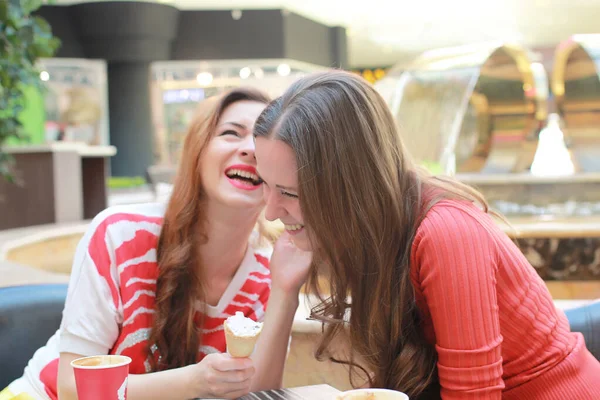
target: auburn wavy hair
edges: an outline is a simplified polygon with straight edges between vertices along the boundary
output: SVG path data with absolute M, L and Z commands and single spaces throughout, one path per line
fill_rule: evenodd
M 416 231 L 427 210 L 441 199 L 452 198 L 472 201 L 478 204 L 487 212 L 488 208 L 483 196 L 473 189 L 449 178 L 436 178 L 416 166 L 405 149 L 395 121 L 382 97 L 363 78 L 341 71 L 331 71 L 307 76 L 295 82 L 283 95 L 272 102 L 259 117 L 254 128 L 255 136 L 284 141 L 293 149 L 298 167 L 299 201 L 314 253 L 307 286 L 321 301 L 312 311 L 312 317 L 324 322 L 324 335 L 315 355 L 318 359 L 327 358 L 348 365 L 351 383 L 356 387 L 367 382 L 370 386 L 401 390 L 414 399 L 435 399 L 440 397 L 436 366 L 437 356 L 434 346 L 425 340 L 422 322 L 410 276 L 410 254 Z M 342 338 L 350 351 L 342 357 L 331 349 L 340 342 Z M 349 308 L 350 314 L 349 323 L 343 322 Z
M 157 254 L 159 273 L 157 281 L 155 311 L 152 329 L 147 350 L 153 371 L 182 367 L 196 362 L 201 339 L 200 330 L 203 322 L 195 320 L 196 310 L 195 305 L 199 301 L 204 303 L 204 295 L 201 282 L 202 268 L 198 252 L 199 244 L 208 240 L 203 230 L 203 225 L 207 218 L 204 207 L 205 197 L 200 171 L 200 160 L 209 142 L 214 134 L 219 120 L 226 109 L 231 105 L 240 101 L 254 101 L 267 104 L 270 100 L 267 95 L 255 89 L 247 88 L 236 88 L 223 95 L 205 100 L 200 104 L 197 114 L 189 128 L 183 145 L 181 158 L 171 197 L 167 206 L 158 243 Z

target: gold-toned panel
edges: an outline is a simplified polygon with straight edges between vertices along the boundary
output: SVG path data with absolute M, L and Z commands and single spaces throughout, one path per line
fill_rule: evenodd
M 535 151 L 537 136 L 542 121 L 546 120 L 548 84 L 544 69 L 541 65 L 533 66 L 524 48 L 509 44 L 481 44 L 425 52 L 410 64 L 398 65 L 391 69 L 387 76 L 375 85 L 387 101 L 399 124 L 407 147 L 417 160 L 439 172 L 452 173 L 459 172 L 519 172 L 529 167 Z
M 575 35 L 559 44 L 556 48 L 552 79 L 552 89 L 557 101 L 558 109 L 563 121 L 563 129 L 566 141 L 570 148 L 577 170 L 583 172 L 600 172 L 600 84 L 598 64 L 600 63 L 600 35 L 596 34 L 589 35 Z

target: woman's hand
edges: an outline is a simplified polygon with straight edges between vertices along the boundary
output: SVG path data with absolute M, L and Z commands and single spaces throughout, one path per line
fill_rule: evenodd
M 281 290 L 285 293 L 298 293 L 307 278 L 312 259 L 312 252 L 304 251 L 297 248 L 293 242 L 291 235 L 285 231 L 280 237 L 275 244 L 273 253 L 270 263 L 271 276 L 273 288 Z
M 250 391 L 250 387 L 255 370 L 253 361 L 249 358 L 234 358 L 227 354 L 216 353 L 207 355 L 200 363 L 190 366 L 190 373 L 191 385 L 194 397 L 234 399 L 242 396 L 246 394 Z
M 312 260 L 312 253 L 298 249 L 294 244 L 289 234 L 285 231 L 276 242 L 270 264 L 272 284 L 262 332 L 258 340 L 253 358 L 257 369 L 257 373 L 253 381 L 252 390 L 257 391 L 281 388 L 282 384 L 284 367 L 295 313 L 299 304 L 299 290 L 306 280 Z

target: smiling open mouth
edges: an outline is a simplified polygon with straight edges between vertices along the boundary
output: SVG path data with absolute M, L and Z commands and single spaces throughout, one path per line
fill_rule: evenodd
M 300 224 L 285 224 L 284 222 L 284 227 L 287 232 L 292 235 L 297 235 L 304 231 L 304 225 Z
M 245 184 L 250 184 L 254 186 L 260 185 L 263 181 L 255 174 L 251 172 L 245 171 L 238 169 L 231 169 L 226 172 L 226 176 L 231 179 L 238 181 Z

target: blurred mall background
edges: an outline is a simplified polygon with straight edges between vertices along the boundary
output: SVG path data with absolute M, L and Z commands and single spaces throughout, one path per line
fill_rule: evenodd
M 55 0 L 45 2 L 34 14 L 45 19 L 61 43 L 54 55 L 36 60 L 42 91 L 31 85 L 24 88 L 25 103 L 19 117 L 27 136 L 0 141 L 0 152 L 13 156 L 16 185 L 0 178 L 0 286 L 40 282 L 67 282 L 74 250 L 91 217 L 109 205 L 167 199 L 184 135 L 198 102 L 237 85 L 256 85 L 276 96 L 301 75 L 335 66 L 363 75 L 383 95 L 401 127 L 404 140 L 415 158 L 434 173 L 451 175 L 482 190 L 494 208 L 506 216 L 511 226 L 502 225 L 546 282 L 557 304 L 574 304 L 600 298 L 600 0 L 454 0 L 404 1 L 396 0 L 165 0 L 156 2 Z M 290 366 L 286 373 L 286 386 L 322 382 L 331 371 L 311 367 L 310 354 L 293 347 Z M 346 385 L 334 376 L 325 380 L 341 389 Z M 298 334 L 319 332 L 303 327 Z
M 440 1 L 265 1 L 164 0 L 155 2 L 55 0 L 46 2 L 32 13 L 46 20 L 60 45 L 52 57 L 40 57 L 36 63 L 42 90 L 30 85 L 23 90 L 24 102 L 18 117 L 27 135 L 3 141 L 2 153 L 13 156 L 18 186 L 1 178 L 2 208 L 0 230 L 87 221 L 108 205 L 166 199 L 178 161 L 183 136 L 199 101 L 239 85 L 255 85 L 276 96 L 301 75 L 329 68 L 344 68 L 370 80 L 386 100 L 401 127 L 405 142 L 416 159 L 435 173 L 454 175 L 484 192 L 493 207 L 509 218 L 526 254 L 545 279 L 600 279 L 600 82 L 599 78 L 600 36 L 596 18 L 600 13 L 600 0 L 549 0 L 480 2 L 474 0 Z

